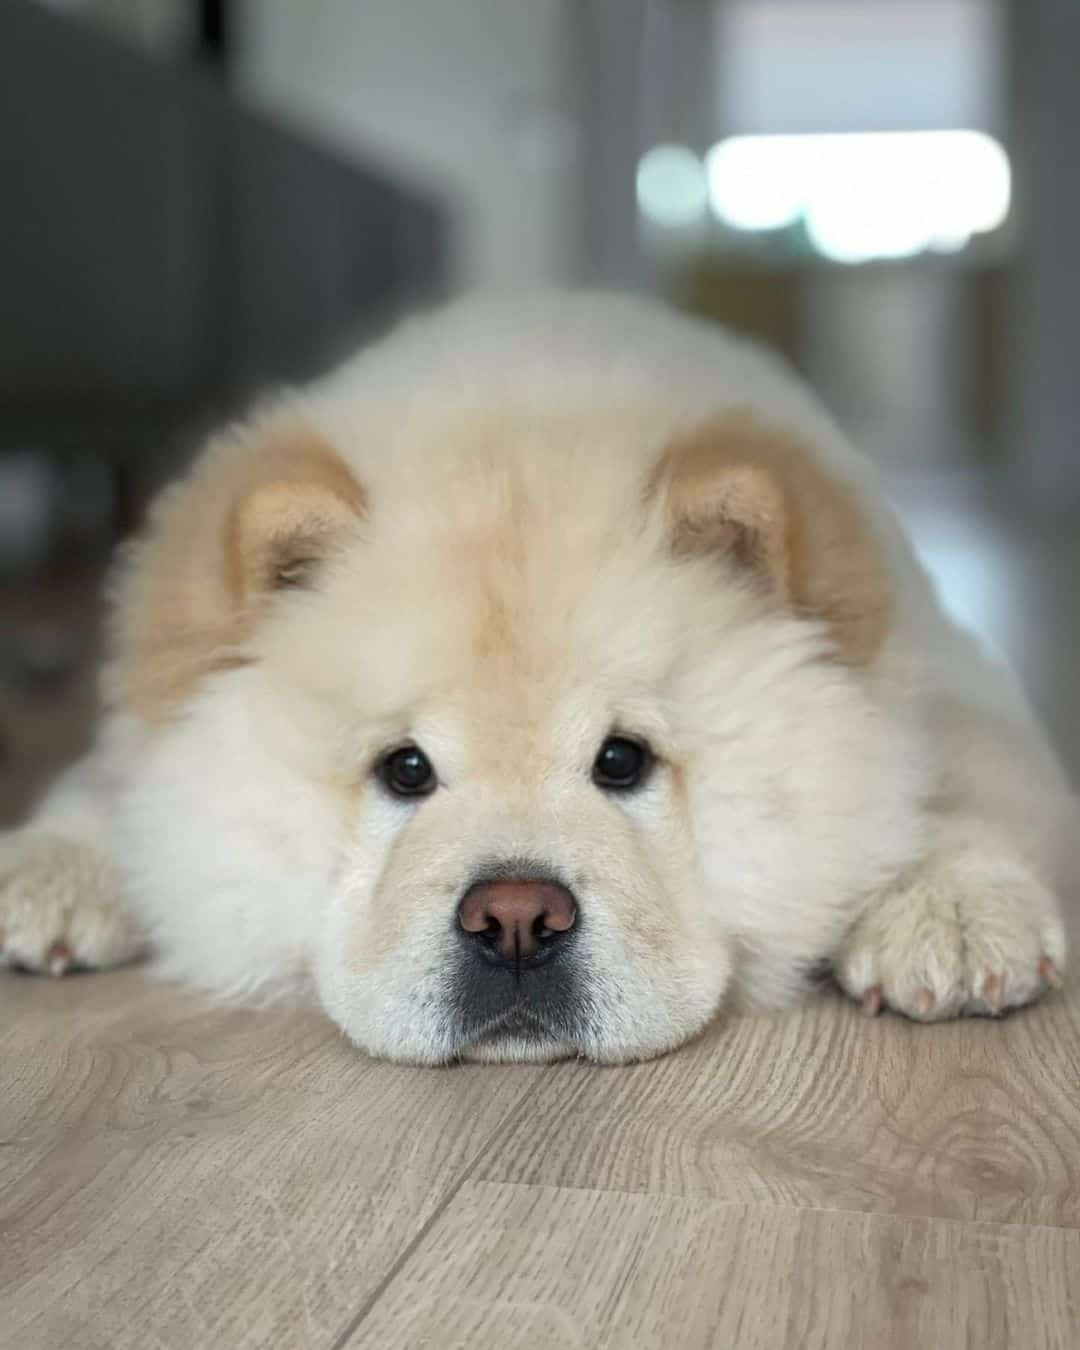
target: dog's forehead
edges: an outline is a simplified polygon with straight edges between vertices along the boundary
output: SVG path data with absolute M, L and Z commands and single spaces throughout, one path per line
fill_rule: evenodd
M 283 635 L 288 665 L 309 669 L 323 634 L 334 632 L 333 671 L 323 673 L 361 719 L 404 726 L 433 724 L 447 729 L 448 741 L 464 740 L 487 759 L 498 761 L 566 746 L 580 736 L 593 736 L 614 708 L 654 692 L 669 660 L 671 642 L 663 627 L 673 619 L 672 606 L 650 592 L 654 581 L 646 564 L 635 575 L 609 567 L 601 551 L 559 543 L 557 534 L 534 538 L 530 549 L 509 530 L 430 538 L 424 549 L 399 561 L 380 559 L 373 576 L 370 556 L 359 555 L 324 601 L 312 596 L 313 642 L 300 633 Z
M 407 726 L 414 712 L 444 719 L 500 755 L 594 736 L 603 719 L 656 693 L 693 623 L 702 596 L 671 566 L 663 537 L 650 532 L 639 467 L 607 452 L 611 444 L 564 442 L 538 429 L 478 456 L 450 451 L 433 476 L 398 473 L 372 476 L 364 531 L 341 566 L 329 575 L 325 593 L 312 595 L 275 647 L 281 659 L 310 683 L 313 660 L 333 634 L 332 670 L 319 673 L 344 701 L 343 712 L 384 727 Z
M 595 466 L 565 456 L 550 463 L 510 455 L 496 464 L 480 464 L 419 494 L 414 487 L 375 497 L 369 531 L 355 558 L 355 587 L 369 598 L 384 623 L 407 615 L 419 626 L 427 626 L 443 658 L 500 673 L 506 669 L 556 672 L 566 662 L 593 604 L 602 591 L 608 613 L 624 599 L 630 604 L 635 580 L 658 561 L 643 535 L 644 511 L 627 486 L 595 474 Z
M 527 709 L 531 698 L 540 707 L 578 685 L 644 676 L 649 668 L 666 665 L 665 652 L 682 597 L 663 558 L 640 535 L 633 520 L 622 524 L 598 513 L 574 521 L 541 514 L 531 518 L 528 509 L 465 532 L 450 531 L 435 547 L 416 580 L 443 603 L 432 624 L 439 665 L 483 702 L 509 700 Z

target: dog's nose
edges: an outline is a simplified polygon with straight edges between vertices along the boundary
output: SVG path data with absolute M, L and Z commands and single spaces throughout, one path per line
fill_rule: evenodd
M 559 883 L 537 880 L 508 880 L 476 883 L 467 891 L 459 907 L 458 916 L 460 928 L 475 937 L 483 956 L 497 964 L 511 964 L 525 959 L 536 960 L 553 954 L 560 941 L 575 925 L 577 909 L 573 894 Z

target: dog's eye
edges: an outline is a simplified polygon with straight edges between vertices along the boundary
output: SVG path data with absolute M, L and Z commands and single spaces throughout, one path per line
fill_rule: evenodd
M 387 789 L 396 795 L 413 797 L 426 795 L 433 791 L 436 785 L 436 778 L 432 764 L 422 750 L 415 746 L 405 746 L 387 755 L 381 762 L 378 769 L 379 776 Z
M 611 791 L 627 791 L 639 786 L 647 774 L 652 761 L 651 753 L 647 745 L 639 741 L 620 736 L 613 736 L 604 741 L 594 761 L 592 773 L 594 783 L 599 787 Z

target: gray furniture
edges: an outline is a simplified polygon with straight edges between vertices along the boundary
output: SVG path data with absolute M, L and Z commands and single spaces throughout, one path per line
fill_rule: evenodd
M 197 70 L 155 61 L 68 17 L 20 0 L 0 4 L 0 297 L 0 451 L 100 459 L 114 476 L 120 529 L 199 429 L 269 383 L 306 377 L 351 341 L 378 329 L 405 305 L 443 290 L 446 224 L 440 209 L 379 171 L 337 157 L 236 104 L 222 87 Z

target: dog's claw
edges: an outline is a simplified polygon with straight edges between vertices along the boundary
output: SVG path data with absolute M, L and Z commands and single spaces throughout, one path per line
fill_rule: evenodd
M 991 973 L 985 977 L 982 988 L 982 999 L 994 1014 L 1000 1013 L 1004 1000 L 1004 977 L 996 973 Z
M 1046 955 L 1039 963 L 1039 974 L 1048 986 L 1055 989 L 1060 988 L 1062 983 L 1062 977 L 1053 959 Z
M 877 1017 L 881 1012 L 883 1003 L 881 986 L 875 985 L 867 989 L 862 996 L 860 1004 L 860 1011 L 867 1017 Z
M 917 1014 L 921 1016 L 926 1016 L 933 1010 L 936 1001 L 934 996 L 930 989 L 924 988 L 919 990 L 914 999 L 914 1007 Z
M 73 954 L 69 945 L 62 940 L 53 943 L 48 950 L 46 961 L 46 967 L 50 975 L 57 977 L 62 976 L 70 967 L 73 961 Z

